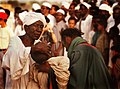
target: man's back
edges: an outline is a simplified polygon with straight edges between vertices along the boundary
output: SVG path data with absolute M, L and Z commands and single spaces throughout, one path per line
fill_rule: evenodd
M 99 51 L 97 49 L 90 45 L 86 43 L 82 43 L 75 47 L 75 50 L 74 48 L 70 57 L 71 64 L 70 65 L 70 71 L 71 73 L 69 83 L 68 89 L 113 89 L 112 84 L 111 78 L 106 66 L 103 60 L 103 58 Z

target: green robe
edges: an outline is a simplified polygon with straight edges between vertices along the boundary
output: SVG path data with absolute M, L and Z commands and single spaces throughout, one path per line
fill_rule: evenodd
M 87 42 L 80 37 L 78 37 L 74 39 L 71 44 L 68 50 L 68 56 L 70 59 L 70 69 L 69 67 L 70 73 L 70 78 L 68 84 L 68 89 L 114 89 L 112 85 L 112 82 L 111 77 L 105 64 L 102 56 L 98 50 L 94 47 L 86 43 Z

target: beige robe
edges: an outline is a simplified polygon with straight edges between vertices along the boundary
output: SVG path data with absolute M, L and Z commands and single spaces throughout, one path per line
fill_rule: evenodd
M 67 84 L 69 79 L 70 73 L 68 69 L 69 67 L 69 59 L 67 57 L 61 56 L 57 56 L 59 57 L 53 57 L 47 60 L 53 70 L 54 70 L 56 77 L 57 84 L 59 89 L 67 89 Z M 28 84 L 27 89 L 48 89 L 47 84 L 48 86 L 47 82 L 48 84 L 47 80 L 48 82 L 48 75 L 47 73 L 39 72 L 38 71 L 39 69 L 38 68 L 39 64 L 35 64 L 37 63 L 33 64 L 31 68 L 30 69 L 30 80 Z

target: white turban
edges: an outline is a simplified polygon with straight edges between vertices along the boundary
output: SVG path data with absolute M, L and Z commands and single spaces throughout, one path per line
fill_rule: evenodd
M 61 9 L 57 10 L 57 12 L 62 13 L 64 15 L 65 15 L 65 11 Z
M 110 6 L 106 4 L 101 4 L 99 7 L 100 10 L 104 10 L 109 12 L 111 15 L 112 11 L 112 10 Z
M 85 2 L 80 3 L 85 6 L 85 8 L 86 6 L 88 10 L 91 6 L 91 5 Z
M 32 6 L 33 9 L 36 10 L 41 9 L 41 6 L 37 3 L 33 3 Z
M 28 13 L 27 11 L 22 11 L 24 12 L 19 13 L 19 17 L 22 22 L 23 22 L 25 17 Z
M 46 2 L 45 1 L 42 5 L 47 7 L 49 8 L 53 7 L 52 6 L 50 3 Z
M 61 6 L 63 6 L 67 9 L 69 9 L 70 5 L 71 4 L 65 1 L 63 1 Z
M 0 12 L 6 13 L 5 12 L 5 10 L 1 9 L 0 8 Z
M 43 22 L 44 26 L 46 25 L 46 21 L 44 15 L 43 15 L 40 13 L 32 12 L 28 12 L 28 13 L 25 17 L 23 21 L 23 25 L 30 25 L 34 23 L 36 23 L 34 22 L 41 20 L 39 21 Z

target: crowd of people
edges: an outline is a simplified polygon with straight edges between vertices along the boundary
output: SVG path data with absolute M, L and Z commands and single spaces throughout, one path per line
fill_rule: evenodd
M 8 22 L 9 16 L 10 18 L 11 11 L 0 6 L 0 89 L 120 89 L 120 2 L 114 1 L 113 2 L 101 0 L 99 3 L 97 0 L 90 0 L 87 2 L 80 0 L 78 3 L 74 0 L 70 3 L 66 2 L 62 2 L 60 6 L 47 2 L 43 2 L 41 5 L 37 3 L 32 4 L 31 10 L 26 9 L 22 9 L 22 7 L 15 7 L 14 12 L 14 28 L 12 28 Z

